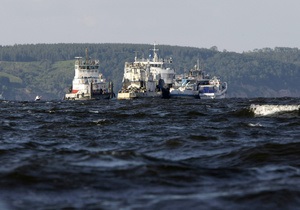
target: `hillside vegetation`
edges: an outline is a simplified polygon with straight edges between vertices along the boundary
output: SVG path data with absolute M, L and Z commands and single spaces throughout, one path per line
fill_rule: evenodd
M 31 44 L 27 45 L 0 46 L 0 92 L 7 100 L 33 100 L 36 95 L 42 95 L 44 100 L 61 100 L 71 85 L 74 74 L 74 58 L 77 56 L 85 56 L 85 49 L 88 48 L 90 57 L 100 60 L 100 70 L 108 80 L 113 80 L 116 93 L 121 87 L 121 83 L 123 75 L 123 69 L 125 61 L 133 61 L 135 56 L 147 58 L 151 52 L 153 46 L 140 44 Z M 179 73 L 186 72 L 196 64 L 198 59 L 206 72 L 213 76 L 220 76 L 222 80 L 228 82 L 228 97 L 300 97 L 300 86 L 298 81 L 300 77 L 300 53 L 298 48 L 277 48 L 273 49 L 267 48 L 241 53 L 218 51 L 216 47 L 209 49 L 204 49 L 188 47 L 159 45 L 159 55 L 163 58 L 168 58 L 172 57 L 173 61 L 172 67 Z

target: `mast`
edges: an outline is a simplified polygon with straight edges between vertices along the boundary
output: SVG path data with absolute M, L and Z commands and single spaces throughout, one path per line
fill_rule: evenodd
M 134 51 L 135 53 L 135 63 L 137 60 L 137 55 L 138 51 Z
M 154 56 L 153 54 L 153 60 L 154 62 L 158 62 L 158 56 L 157 51 L 160 49 L 156 49 L 156 45 L 154 42 L 154 48 L 152 49 L 153 51 Z
M 86 63 L 89 59 L 88 54 L 88 48 L 86 48 Z

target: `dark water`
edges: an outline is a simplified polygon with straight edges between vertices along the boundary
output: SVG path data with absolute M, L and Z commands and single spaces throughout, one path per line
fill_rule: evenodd
M 0 127 L 0 209 L 157 209 L 300 209 L 300 133 L 299 98 L 259 99 L 232 99 L 205 101 L 197 100 L 143 100 L 121 101 L 116 100 L 98 101 L 79 101 L 24 102 L 0 101 L 1 116 Z

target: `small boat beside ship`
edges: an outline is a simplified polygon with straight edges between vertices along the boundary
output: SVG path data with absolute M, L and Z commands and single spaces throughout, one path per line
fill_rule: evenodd
M 199 89 L 198 85 L 200 80 L 204 79 L 204 73 L 199 67 L 199 63 L 198 61 L 197 65 L 186 74 L 184 74 L 176 75 L 175 77 L 173 86 L 170 89 L 170 97 L 173 98 L 199 98 Z
M 122 82 L 122 88 L 119 92 L 117 98 L 120 99 L 148 98 L 158 98 L 160 97 L 165 98 L 169 98 L 169 89 L 172 85 L 175 74 L 175 70 L 169 67 L 166 67 L 167 65 L 172 63 L 172 59 L 163 59 L 159 58 L 158 54 L 158 50 L 154 44 L 153 53 L 153 59 L 150 55 L 148 59 L 140 58 L 139 60 L 136 55 L 134 62 L 125 62 L 123 79 Z
M 199 81 L 198 89 L 199 91 L 199 95 L 200 99 L 222 99 L 226 97 L 227 87 L 227 82 L 221 82 L 220 78 L 218 78 L 214 76 L 214 77 L 206 79 L 203 79 Z
M 190 70 L 188 74 L 176 75 L 174 81 L 173 87 L 170 88 L 170 98 L 189 98 L 212 99 L 220 99 L 225 97 L 227 90 L 227 82 L 221 82 L 220 78 L 214 77 L 210 78 L 210 76 L 206 74 L 199 66 L 199 60 L 196 66 Z
M 69 89 L 69 93 L 65 94 L 64 100 L 94 100 L 109 99 L 114 97 L 113 86 L 112 82 L 107 82 L 103 76 L 99 71 L 99 60 L 91 59 L 88 55 L 88 51 L 86 48 L 86 57 L 84 58 L 80 57 L 76 57 L 75 64 L 75 74 L 73 79 L 71 88 Z

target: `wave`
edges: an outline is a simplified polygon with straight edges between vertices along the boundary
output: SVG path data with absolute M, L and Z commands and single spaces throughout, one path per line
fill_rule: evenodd
M 251 104 L 250 107 L 250 111 L 254 113 L 255 116 L 270 116 L 286 114 L 293 114 L 290 116 L 300 115 L 300 105 L 261 105 Z

